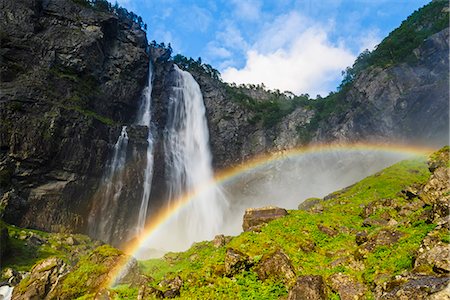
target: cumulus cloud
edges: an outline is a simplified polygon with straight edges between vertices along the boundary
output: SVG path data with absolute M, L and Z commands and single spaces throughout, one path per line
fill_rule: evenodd
M 246 51 L 246 62 L 244 68 L 227 67 L 222 73 L 222 77 L 226 82 L 264 84 L 269 88 L 292 91 L 297 94 L 308 93 L 313 96 L 317 94 L 325 95 L 334 88 L 336 83 L 339 79 L 341 70 L 353 63 L 355 55 L 341 44 L 337 45 L 330 42 L 326 26 L 315 25 L 310 21 L 295 12 L 274 21 L 273 26 L 263 31 L 260 38 Z

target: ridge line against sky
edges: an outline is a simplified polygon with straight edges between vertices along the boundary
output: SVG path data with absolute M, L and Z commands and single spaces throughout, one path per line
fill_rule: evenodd
M 413 12 L 429 2 L 422 0 L 275 0 L 268 1 L 244 0 L 117 0 L 118 4 L 140 15 L 148 26 L 147 39 L 171 44 L 175 54 L 179 53 L 192 58 L 202 57 L 202 61 L 210 64 L 221 72 L 223 81 L 241 83 L 264 84 L 267 88 L 292 91 L 296 94 L 309 93 L 313 98 L 318 94 L 324 96 L 335 90 L 342 78 L 341 72 L 351 65 L 359 53 L 366 49 L 372 50 L 377 44 Z

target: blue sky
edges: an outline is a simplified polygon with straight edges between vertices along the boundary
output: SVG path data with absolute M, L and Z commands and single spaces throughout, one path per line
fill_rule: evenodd
M 202 57 L 203 61 L 210 64 L 221 72 L 224 81 L 240 83 L 264 83 L 268 88 L 292 91 L 297 94 L 308 93 L 312 96 L 318 94 L 325 95 L 336 88 L 341 79 L 341 71 L 352 64 L 357 55 L 366 48 L 371 49 L 402 22 L 411 13 L 429 2 L 420 0 L 269 0 L 265 1 L 251 0 L 117 0 L 119 4 L 141 16 L 148 25 L 148 39 L 171 44 L 175 52 L 192 58 Z

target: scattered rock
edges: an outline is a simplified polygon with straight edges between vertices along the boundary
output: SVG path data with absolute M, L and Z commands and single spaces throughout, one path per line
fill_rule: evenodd
M 12 299 L 14 300 L 37 299 L 44 299 L 51 296 L 50 295 L 56 287 L 61 277 L 68 273 L 69 269 L 67 265 L 59 258 L 52 257 L 42 261 L 33 267 L 27 281 L 27 285 L 20 288 L 14 288 Z
M 259 226 L 267 223 L 273 220 L 286 216 L 288 213 L 285 209 L 272 206 L 260 208 L 251 208 L 246 210 L 244 215 L 243 222 L 243 231 L 250 231 Z
M 322 201 L 322 199 L 313 197 L 314 198 L 308 198 L 303 201 L 303 202 L 298 205 L 298 210 L 303 210 L 308 211 L 318 204 Z
M 160 299 L 164 298 L 164 294 L 162 291 L 152 287 L 150 287 L 146 285 L 141 285 L 138 292 L 137 300 L 143 300 L 151 298 L 149 297 L 153 297 L 159 299 Z
M 127 261 L 125 265 L 122 269 L 120 273 L 115 277 L 117 278 L 114 283 L 113 285 L 124 284 L 130 284 L 134 286 L 141 284 L 144 281 L 146 281 L 140 273 L 138 263 L 136 259 L 132 257 Z
M 341 300 L 353 300 L 364 299 L 364 296 L 368 289 L 361 283 L 347 275 L 341 273 L 337 273 L 330 276 L 331 288 L 339 294 Z
M 373 236 L 369 238 L 369 239 L 366 243 L 364 248 L 368 250 L 369 251 L 373 251 L 376 247 L 381 246 L 386 246 L 391 245 L 397 242 L 404 234 L 398 231 L 394 230 L 387 229 L 383 229 Z
M 410 186 L 401 191 L 404 194 L 408 200 L 411 200 L 417 197 L 418 197 L 419 193 L 419 189 L 418 188 L 414 186 Z
M 362 225 L 366 227 L 381 227 L 386 226 L 388 222 L 386 220 L 382 219 L 366 218 L 364 220 Z
M 276 278 L 281 279 L 288 285 L 292 283 L 295 279 L 295 274 L 294 269 L 288 256 L 284 252 L 283 250 L 279 249 L 272 253 L 268 255 L 264 255 L 260 262 L 258 264 L 256 268 L 256 272 L 260 280 L 265 280 L 269 278 Z
M 322 276 L 299 276 L 295 284 L 289 291 L 288 300 L 325 300 L 327 295 L 326 290 L 326 286 L 323 280 Z
M 160 282 L 158 286 L 164 287 L 162 288 L 166 290 L 163 294 L 164 298 L 174 298 L 179 296 L 180 294 L 180 290 L 183 285 L 183 281 L 180 276 L 176 276 L 176 277 L 170 279 L 166 279 Z M 155 293 L 159 294 L 159 292 L 157 291 L 152 291 Z
M 355 241 L 357 245 L 360 245 L 368 241 L 368 235 L 366 231 L 359 231 L 361 232 L 357 232 L 355 237 Z
M 65 239 L 65 244 L 69 245 L 70 246 L 77 245 L 80 243 L 72 236 L 70 236 Z
M 237 250 L 230 248 L 228 248 L 226 252 L 224 263 L 225 265 L 225 274 L 230 277 L 244 270 L 248 269 L 251 265 L 249 258 L 247 255 Z
M 317 227 L 320 231 L 331 237 L 334 237 L 339 234 L 338 233 L 337 231 L 329 227 L 319 224 L 318 223 Z
M 435 299 L 443 300 L 447 298 L 436 298 L 436 295 L 443 294 L 448 297 L 450 295 L 444 291 L 450 282 L 450 277 L 421 276 L 417 276 L 415 277 L 406 277 L 398 278 L 392 281 L 385 283 L 383 287 L 377 290 L 376 298 L 382 300 L 412 300 L 430 299 L 431 295 Z
M 24 275 L 24 274 L 15 270 L 11 268 L 5 268 L 2 273 L 1 276 L 1 277 L 5 279 L 8 283 L 9 284 L 13 286 L 17 285 L 23 279 Z
M 225 246 L 231 239 L 231 237 L 227 237 L 222 234 L 218 235 L 216 235 L 213 240 L 212 243 L 215 248 L 219 248 Z
M 435 272 L 440 273 L 450 273 L 450 256 L 449 249 L 448 245 L 437 245 L 430 250 L 426 251 L 418 256 L 415 261 L 415 268 L 419 268 L 422 266 L 430 266 Z
M 305 240 L 300 243 L 299 248 L 303 251 L 307 253 L 314 251 L 316 246 L 315 242 L 311 240 Z

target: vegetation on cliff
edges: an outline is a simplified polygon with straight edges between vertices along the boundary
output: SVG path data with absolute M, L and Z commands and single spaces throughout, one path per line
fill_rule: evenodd
M 323 284 L 320 293 L 326 293 L 326 299 L 344 299 L 349 285 L 357 288 L 351 291 L 367 299 L 388 295 L 397 289 L 408 292 L 408 286 L 430 281 L 440 287 L 448 282 L 447 274 L 450 268 L 445 252 L 449 244 L 447 220 L 450 189 L 448 182 L 449 160 L 449 147 L 445 147 L 428 158 L 420 157 L 398 163 L 322 199 L 308 199 L 287 215 L 234 237 L 217 236 L 214 240 L 196 243 L 186 252 L 168 253 L 162 258 L 139 262 L 140 273 L 136 264 L 130 265 L 128 279 L 107 292 L 115 299 L 150 299 L 164 297 L 179 297 L 183 299 L 276 299 L 293 293 L 304 278 L 320 279 Z M 99 293 L 105 293 L 104 284 L 117 263 L 122 264 L 125 257 L 121 252 L 106 245 L 97 248 L 88 238 L 78 235 L 51 234 L 9 226 L 9 256 L 3 262 L 2 269 L 12 268 L 16 271 L 29 271 L 34 263 L 31 274 L 24 277 L 15 292 L 18 296 L 35 292 L 45 276 L 52 280 L 52 295 L 65 299 L 88 299 Z M 421 293 L 438 293 L 441 288 L 425 289 Z
M 218 246 L 215 241 L 198 243 L 186 252 L 166 254 L 163 259 L 155 259 L 141 262 L 142 272 L 155 280 L 151 283 L 155 289 L 158 283 L 179 276 L 185 283 L 180 291 L 182 298 L 199 299 L 230 299 L 236 296 L 241 299 L 252 299 L 264 295 L 264 299 L 274 299 L 287 294 L 290 284 L 283 283 L 283 274 L 262 280 L 258 274 L 260 262 L 280 249 L 289 257 L 296 275 L 320 275 L 329 283 L 334 274 L 345 274 L 363 286 L 365 297 L 373 298 L 373 287 L 381 285 L 396 276 L 413 270 L 421 243 L 436 227 L 436 223 L 431 221 L 429 216 L 433 206 L 423 204 L 416 194 L 412 196 L 409 192 L 426 184 L 430 176 L 425 159 L 419 158 L 399 163 L 359 182 L 354 185 L 326 197 L 307 210 L 290 211 L 288 216 L 271 222 L 257 232 L 246 232 Z M 237 270 L 236 274 L 230 276 L 226 269 L 228 248 L 241 252 L 247 261 L 247 267 Z M 442 243 L 448 243 L 448 229 L 444 228 L 434 233 Z M 329 299 L 338 299 L 339 290 L 329 287 Z M 419 271 L 434 275 L 433 266 L 423 267 Z

